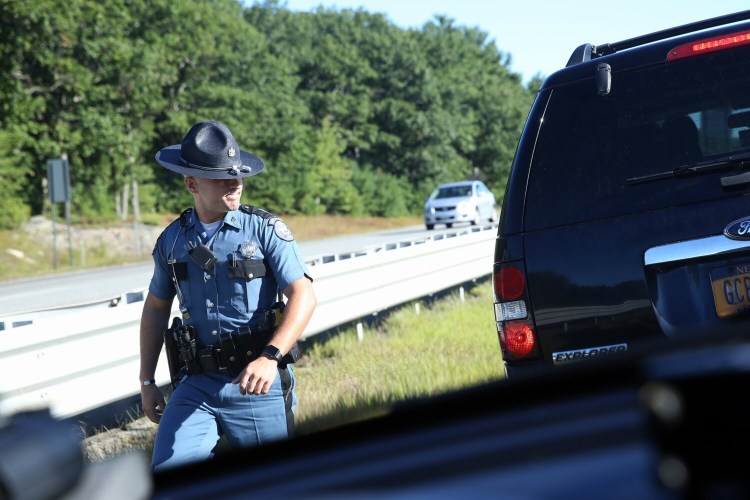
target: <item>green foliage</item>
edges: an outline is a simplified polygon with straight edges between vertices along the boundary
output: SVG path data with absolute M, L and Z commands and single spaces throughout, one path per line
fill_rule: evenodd
M 374 171 L 367 168 L 354 170 L 352 182 L 362 195 L 363 208 L 365 213 L 385 217 L 394 217 L 407 215 L 412 211 L 408 208 L 414 204 L 414 195 L 410 186 L 406 180 L 380 171 Z
M 336 214 L 348 214 L 356 211 L 355 207 L 361 206 L 360 195 L 351 184 L 352 172 L 352 162 L 341 154 L 345 147 L 341 138 L 342 134 L 341 130 L 333 124 L 331 118 L 324 118 L 320 128 L 313 134 L 313 141 L 308 150 L 312 152 L 311 159 L 302 173 L 303 183 L 299 205 L 301 212 L 309 214 L 329 213 Z
M 5 185 L 6 205 L 16 207 L 12 220 L 43 211 L 46 160 L 66 154 L 70 160 L 74 214 L 112 216 L 118 209 L 114 200 L 127 196 L 134 180 L 138 184 L 141 211 L 178 212 L 193 203 L 179 176 L 156 165 L 154 154 L 162 147 L 178 143 L 196 121 L 212 119 L 226 123 L 241 146 L 263 158 L 267 170 L 245 183 L 250 202 L 279 213 L 403 215 L 419 213 L 423 198 L 440 182 L 479 176 L 498 192 L 503 188 L 523 123 L 539 81 L 524 89 L 518 75 L 509 72 L 508 58 L 480 31 L 454 25 L 451 19 L 437 18 L 419 30 L 398 29 L 381 14 L 320 8 L 314 13 L 288 11 L 275 0 L 246 6 L 235 0 L 66 0 L 22 0 L 0 3 L 0 129 L 13 136 L 12 161 L 24 186 Z
M 0 219 L 0 229 L 15 229 L 30 216 L 30 208 L 24 203 L 23 192 L 29 170 L 23 166 L 19 150 L 15 147 L 16 139 L 13 134 L 0 131 L 0 176 L 3 180 L 0 184 L 0 211 L 3 215 Z

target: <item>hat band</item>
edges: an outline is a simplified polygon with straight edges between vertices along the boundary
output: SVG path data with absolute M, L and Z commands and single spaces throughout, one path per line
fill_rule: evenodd
M 180 155 L 179 159 L 182 164 L 190 168 L 194 168 L 199 170 L 208 171 L 225 171 L 232 175 L 238 175 L 241 173 L 247 173 L 251 172 L 251 168 L 247 166 L 241 164 L 237 165 L 233 165 L 229 167 L 225 168 L 221 168 L 207 167 L 191 163 L 187 161 Z

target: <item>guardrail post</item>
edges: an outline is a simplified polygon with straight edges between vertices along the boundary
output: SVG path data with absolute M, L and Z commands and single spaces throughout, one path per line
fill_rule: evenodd
M 363 327 L 363 323 L 357 323 L 356 328 L 357 338 L 359 342 L 362 342 L 364 337 Z

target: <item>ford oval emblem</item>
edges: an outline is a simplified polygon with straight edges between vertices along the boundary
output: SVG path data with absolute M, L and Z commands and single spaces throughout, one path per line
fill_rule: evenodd
M 724 235 L 735 240 L 750 240 L 750 216 L 747 216 L 740 219 L 733 221 L 724 228 Z

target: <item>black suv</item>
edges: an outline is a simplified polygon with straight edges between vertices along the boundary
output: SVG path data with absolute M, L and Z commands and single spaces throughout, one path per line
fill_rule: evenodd
M 593 46 L 587 43 L 574 51 L 566 67 L 545 79 L 527 120 L 507 184 L 496 245 L 493 271 L 494 307 L 502 356 L 509 377 L 541 365 L 557 365 L 629 350 L 647 340 L 745 331 L 750 334 L 750 33 L 750 10 L 611 44 Z

